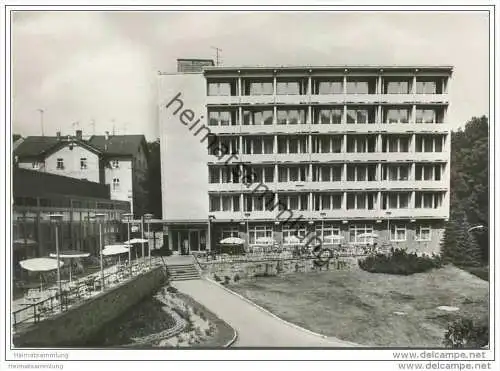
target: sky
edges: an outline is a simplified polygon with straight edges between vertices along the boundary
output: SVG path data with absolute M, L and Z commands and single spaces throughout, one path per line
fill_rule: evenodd
M 86 134 L 102 134 L 107 131 L 123 134 L 145 134 L 149 141 L 159 136 L 157 117 L 157 72 L 175 72 L 177 58 L 215 58 L 215 47 L 221 48 L 222 65 L 245 65 L 411 64 L 434 64 L 455 66 L 450 91 L 450 125 L 456 129 L 473 116 L 488 115 L 489 94 L 488 37 L 488 14 L 478 12 L 365 13 L 329 12 L 182 12 L 15 12 L 12 21 L 12 105 L 13 132 L 25 135 L 41 135 L 40 109 L 44 110 L 43 118 L 45 135 L 54 135 L 58 131 L 68 135 L 78 128 Z

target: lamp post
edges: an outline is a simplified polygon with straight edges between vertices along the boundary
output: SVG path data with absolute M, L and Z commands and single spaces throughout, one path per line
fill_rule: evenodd
M 245 215 L 246 221 L 246 226 L 247 244 L 247 249 L 249 249 L 250 242 L 249 229 L 249 220 L 248 220 L 251 214 L 252 213 L 247 212 L 243 215 Z
M 61 313 L 63 308 L 62 297 L 62 285 L 61 281 L 60 262 L 59 238 L 58 233 L 59 233 L 58 228 L 58 222 L 62 221 L 63 215 L 61 214 L 51 214 L 50 219 L 55 221 L 55 243 L 56 249 L 57 271 L 57 275 L 58 293 L 60 305 Z
M 323 213 L 320 213 L 321 218 L 322 218 L 321 237 L 322 245 L 324 241 L 324 219 L 326 215 L 326 213 L 322 212 Z
M 211 252 L 211 224 L 214 219 L 216 219 L 216 217 L 215 216 L 210 214 L 209 216 L 208 214 L 208 222 L 207 239 L 207 251 Z
M 393 214 L 389 211 L 388 211 L 385 213 L 387 217 L 387 224 L 388 240 L 387 238 L 388 242 L 389 244 L 391 239 L 390 232 L 390 215 Z
M 104 271 L 103 258 L 103 250 L 102 229 L 102 222 L 105 218 L 106 215 L 102 213 L 98 213 L 94 214 L 94 219 L 98 222 L 99 228 L 99 243 L 100 266 L 101 286 L 101 290 L 104 291 L 105 287 Z
M 144 264 L 145 260 L 145 256 L 144 239 L 144 216 L 142 216 L 141 219 L 141 240 L 142 238 L 141 247 L 141 253 L 142 261 Z
M 121 215 L 124 217 L 127 224 L 127 234 L 128 240 L 126 241 L 130 241 L 130 229 L 131 219 L 133 216 L 133 214 L 129 213 L 125 213 Z M 132 270 L 131 259 L 132 258 L 131 249 L 132 246 L 129 244 L 128 258 L 128 262 L 129 266 L 130 274 L 132 274 Z
M 148 253 L 149 263 L 150 269 L 152 266 L 151 247 L 150 238 L 150 222 L 153 216 L 154 215 L 147 213 L 149 214 L 146 214 L 142 217 L 147 221 L 147 225 L 148 243 Z

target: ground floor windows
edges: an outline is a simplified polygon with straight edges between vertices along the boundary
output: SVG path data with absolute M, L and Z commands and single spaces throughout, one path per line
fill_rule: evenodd
M 249 235 L 249 243 L 252 244 L 263 243 L 267 243 L 272 240 L 273 230 L 272 226 L 261 225 L 259 226 L 250 226 L 248 231 Z
M 284 227 L 283 230 L 283 244 L 286 245 L 295 245 L 299 243 L 304 240 L 307 234 L 307 230 L 306 227 L 302 227 L 294 229 Z
M 406 241 L 407 237 L 406 236 L 406 225 L 403 223 L 394 223 L 391 225 L 390 232 L 390 237 L 391 241 Z
M 228 227 L 222 229 L 221 234 L 222 239 L 233 237 L 239 237 L 239 229 L 236 227 Z
M 417 225 L 416 229 L 415 238 L 418 241 L 431 241 L 431 227 L 428 225 Z
M 315 230 L 316 236 L 317 236 L 323 241 L 327 240 L 332 237 L 335 236 L 340 236 L 341 232 L 341 231 L 340 227 L 335 225 L 329 224 L 323 224 L 323 223 L 319 225 L 316 225 Z
M 374 243 L 373 228 L 373 224 L 355 224 L 349 226 L 349 243 Z

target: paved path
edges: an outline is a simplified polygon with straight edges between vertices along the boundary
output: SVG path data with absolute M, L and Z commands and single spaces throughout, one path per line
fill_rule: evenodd
M 254 305 L 227 291 L 219 286 L 204 279 L 198 280 L 176 281 L 171 284 L 181 291 L 192 297 L 229 324 L 238 332 L 238 338 L 233 347 L 349 347 L 354 345 L 334 338 L 322 338 L 283 322 L 258 308 Z

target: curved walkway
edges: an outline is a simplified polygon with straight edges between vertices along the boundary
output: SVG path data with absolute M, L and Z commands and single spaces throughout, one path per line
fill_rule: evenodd
M 238 332 L 238 338 L 232 347 L 351 347 L 356 345 L 330 337 L 326 338 L 312 334 L 306 330 L 293 326 L 273 316 L 220 286 L 204 279 L 198 280 L 176 281 L 171 284 L 181 291 L 190 296 L 225 321 Z

